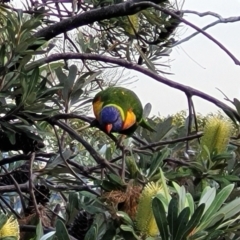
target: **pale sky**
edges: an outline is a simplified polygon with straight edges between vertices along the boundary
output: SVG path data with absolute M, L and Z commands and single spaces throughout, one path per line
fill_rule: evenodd
M 240 99 L 240 66 L 235 65 L 233 61 L 217 46 L 203 35 L 200 34 L 187 42 L 182 43 L 180 46 L 174 48 L 170 56 L 171 64 L 170 72 L 175 75 L 164 75 L 170 79 L 198 89 L 223 101 L 224 97 L 216 88 L 220 89 L 231 99 L 236 98 Z M 138 94 L 144 104 L 148 102 L 152 102 L 152 114 L 168 115 L 187 108 L 187 102 L 184 93 L 157 82 L 154 80 L 139 74 L 139 80 L 135 85 L 134 91 Z M 210 11 L 218 13 L 224 17 L 239 16 L 240 8 L 240 0 L 186 0 L 183 9 L 194 10 L 200 12 Z M 219 24 L 206 31 L 223 44 L 240 60 L 240 22 L 235 23 Z M 217 108 L 212 104 L 198 98 L 194 98 L 195 107 L 197 112 L 205 114 L 212 111 L 217 111 Z M 192 14 L 188 14 L 183 17 L 196 25 L 202 27 L 217 19 L 213 17 L 199 17 Z M 180 38 L 184 38 L 194 31 L 184 24 L 181 29 L 177 31 Z

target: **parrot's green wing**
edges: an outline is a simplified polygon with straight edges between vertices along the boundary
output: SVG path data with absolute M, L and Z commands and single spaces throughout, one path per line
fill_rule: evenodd
M 120 87 L 110 87 L 105 90 L 100 92 L 96 95 L 94 99 L 101 99 L 100 102 L 102 102 L 102 107 L 103 107 L 110 104 L 112 105 L 116 105 L 122 109 L 124 113 L 125 117 L 127 115 L 127 111 L 132 108 L 132 112 L 135 114 L 136 118 L 136 122 L 140 122 L 142 118 L 143 110 L 142 104 L 141 103 L 137 95 L 132 91 L 128 89 Z
M 100 92 L 94 97 L 93 104 L 93 108 L 96 118 L 98 119 L 99 114 L 102 108 L 107 105 L 112 105 L 117 107 L 121 109 L 122 113 L 124 116 L 124 126 L 122 127 L 130 125 L 132 126 L 129 128 L 123 128 L 121 132 L 120 133 L 128 135 L 131 135 L 136 129 L 139 125 L 149 130 L 150 131 L 154 131 L 154 129 L 142 118 L 143 116 L 143 107 L 140 100 L 136 94 L 132 91 L 128 89 L 120 87 L 110 87 Z M 133 122 L 133 114 L 134 116 L 134 124 L 132 124 Z

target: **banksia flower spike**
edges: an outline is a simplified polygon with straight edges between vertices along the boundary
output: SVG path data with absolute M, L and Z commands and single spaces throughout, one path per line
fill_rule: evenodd
M 211 154 L 214 150 L 216 154 L 224 153 L 223 152 L 227 150 L 226 149 L 230 138 L 231 132 L 231 127 L 230 123 L 225 120 L 215 117 L 211 117 L 213 118 L 208 119 L 204 129 L 204 135 L 201 140 L 201 147 L 202 151 L 200 155 L 200 159 L 206 159 L 208 155 L 204 147 L 205 145 L 208 149 Z
M 145 234 L 153 237 L 158 235 L 159 231 L 153 214 L 152 207 L 152 200 L 157 194 L 162 192 L 163 194 L 163 189 L 162 185 L 158 182 L 149 182 L 144 188 L 142 192 L 140 197 L 135 220 L 136 220 L 136 226 L 139 231 L 143 234 Z
M 10 237 L 16 239 L 14 240 L 18 240 L 20 239 L 19 226 L 18 221 L 12 216 L 9 217 L 9 218 L 4 214 L 0 214 L 0 240 Z

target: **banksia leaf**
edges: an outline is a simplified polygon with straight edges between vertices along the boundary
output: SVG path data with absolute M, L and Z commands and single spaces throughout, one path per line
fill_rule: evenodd
M 155 183 L 153 182 L 149 182 L 144 188 L 142 192 L 139 200 L 139 204 L 137 210 L 136 219 L 135 217 L 136 222 L 136 226 L 138 230 L 142 232 L 142 233 L 153 237 L 158 235 L 159 231 L 153 214 L 152 207 L 152 199 L 159 193 L 163 192 L 163 190 L 162 186 L 159 182 Z
M 222 119 L 215 117 L 208 119 L 204 129 L 204 135 L 201 140 L 201 147 L 202 151 L 199 158 L 206 159 L 208 155 L 206 150 L 204 148 L 205 145 L 209 151 L 210 154 L 214 152 L 217 154 L 223 153 L 226 149 L 230 138 L 231 132 L 231 124 L 226 121 Z
M 135 179 L 137 176 L 139 172 L 138 166 L 137 165 L 133 156 L 127 156 L 126 159 L 126 165 L 128 170 L 130 174 L 130 177 L 133 179 Z
M 135 36 L 135 32 L 138 32 L 139 28 L 139 23 L 138 14 L 134 14 L 134 15 L 127 16 L 127 18 L 124 22 L 124 27 L 123 27 L 126 32 L 127 33 L 132 36 Z

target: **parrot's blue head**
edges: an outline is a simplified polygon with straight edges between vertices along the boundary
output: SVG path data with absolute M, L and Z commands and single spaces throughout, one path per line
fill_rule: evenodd
M 114 106 L 105 106 L 101 111 L 99 121 L 101 126 L 105 129 L 107 133 L 114 132 L 118 132 L 122 130 L 123 121 L 122 120 L 121 114 L 118 108 Z

